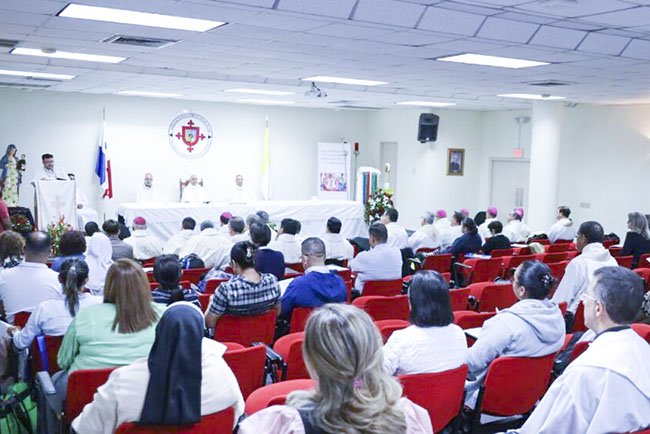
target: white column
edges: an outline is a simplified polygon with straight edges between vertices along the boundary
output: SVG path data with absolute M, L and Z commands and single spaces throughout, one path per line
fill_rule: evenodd
M 558 184 L 560 147 L 563 118 L 563 103 L 546 101 L 537 101 L 533 102 L 532 119 L 531 155 L 528 209 L 528 225 L 531 231 L 547 231 L 555 220 L 558 203 Z

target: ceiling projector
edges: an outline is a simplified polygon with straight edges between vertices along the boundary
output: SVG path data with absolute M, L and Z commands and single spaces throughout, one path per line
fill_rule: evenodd
M 310 90 L 307 91 L 303 94 L 307 97 L 318 98 L 327 98 L 327 92 L 323 90 L 316 86 L 315 82 L 313 82 L 312 81 Z

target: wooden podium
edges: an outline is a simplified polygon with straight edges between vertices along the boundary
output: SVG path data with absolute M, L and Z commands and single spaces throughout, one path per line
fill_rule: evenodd
M 61 219 L 73 228 L 77 229 L 76 200 L 76 181 L 66 180 L 39 180 L 35 182 L 35 210 L 38 230 L 46 230 L 50 223 L 58 223 Z

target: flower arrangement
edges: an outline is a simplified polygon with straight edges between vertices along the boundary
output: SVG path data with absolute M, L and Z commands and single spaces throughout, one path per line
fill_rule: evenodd
M 366 204 L 364 217 L 367 224 L 369 224 L 379 219 L 384 214 L 387 209 L 394 207 L 392 199 L 393 195 L 393 191 L 389 189 L 377 189 L 368 200 Z
M 59 247 L 61 236 L 66 232 L 67 232 L 73 229 L 69 224 L 65 223 L 65 216 L 61 216 L 57 222 L 53 222 L 48 225 L 47 230 L 48 235 L 51 237 L 52 243 L 52 256 L 59 256 Z
M 10 215 L 11 223 L 12 221 L 13 230 L 23 235 L 33 231 L 33 227 L 32 223 L 29 219 L 28 216 L 22 213 L 14 213 Z

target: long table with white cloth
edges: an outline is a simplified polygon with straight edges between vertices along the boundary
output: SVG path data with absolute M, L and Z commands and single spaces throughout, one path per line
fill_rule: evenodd
M 197 223 L 197 232 L 199 224 L 206 220 L 212 220 L 218 227 L 220 215 L 224 212 L 230 212 L 234 216 L 240 216 L 245 219 L 249 215 L 259 210 L 263 210 L 269 213 L 270 219 L 279 228 L 281 220 L 285 218 L 292 218 L 300 221 L 301 225 L 300 235 L 304 238 L 311 236 L 320 236 L 325 233 L 327 220 L 331 217 L 338 217 L 342 223 L 341 233 L 347 238 L 362 237 L 368 237 L 368 227 L 364 220 L 364 207 L 361 202 L 349 201 L 307 200 L 309 201 L 260 201 L 243 204 L 214 203 L 202 204 L 178 203 L 122 203 L 118 208 L 118 214 L 123 216 L 128 226 L 132 224 L 134 218 L 139 216 L 145 218 L 150 233 L 165 241 L 181 230 L 181 222 L 186 217 L 192 217 Z

